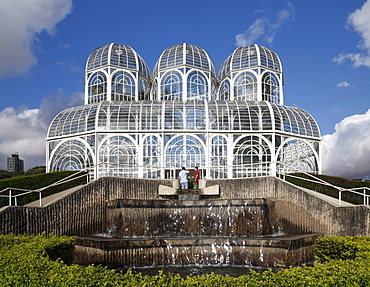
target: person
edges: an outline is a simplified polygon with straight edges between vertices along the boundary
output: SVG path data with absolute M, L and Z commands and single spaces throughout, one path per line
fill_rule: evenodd
M 197 166 L 195 167 L 194 178 L 194 183 L 195 189 L 198 189 L 199 187 L 200 173 Z
M 182 167 L 182 169 L 179 173 L 179 179 L 181 186 L 182 189 L 188 189 L 188 176 L 189 170 L 185 169 L 185 167 Z

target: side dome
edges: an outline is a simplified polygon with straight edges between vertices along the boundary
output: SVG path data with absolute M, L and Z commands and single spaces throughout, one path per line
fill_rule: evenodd
M 90 104 L 105 101 L 119 101 L 148 100 L 150 89 L 150 72 L 147 65 L 137 52 L 129 46 L 116 44 L 113 43 L 108 45 L 97 48 L 89 56 L 86 64 L 85 79 L 85 104 Z
M 218 75 L 219 84 L 218 97 L 219 100 L 236 100 L 259 101 L 267 101 L 279 104 L 284 104 L 283 89 L 284 82 L 280 59 L 275 52 L 268 48 L 254 44 L 252 45 L 238 48 L 223 62 Z
M 257 66 L 261 66 L 277 72 L 282 72 L 281 62 L 277 54 L 269 48 L 265 47 L 255 44 L 247 46 L 241 47 L 236 48 L 232 54 L 224 61 L 220 69 L 218 77 L 221 80 L 232 71 L 240 70 L 249 68 Z
M 173 46 L 168 48 L 162 53 L 155 66 L 153 73 L 154 74 L 160 70 L 163 70 L 180 66 L 185 65 L 205 70 L 211 70 L 214 74 L 215 72 L 214 66 L 205 50 L 197 46 L 189 44 L 184 43 L 182 44 Z
M 93 51 L 88 58 L 86 66 L 86 72 L 107 66 L 114 66 L 118 68 L 134 70 L 138 71 L 145 77 L 149 79 L 150 75 L 149 69 L 145 61 L 141 57 L 134 49 L 127 45 L 123 45 L 112 43 L 111 44 L 104 46 L 98 48 Z

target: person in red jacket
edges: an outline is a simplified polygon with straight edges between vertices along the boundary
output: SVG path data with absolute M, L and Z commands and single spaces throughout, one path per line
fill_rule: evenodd
M 197 166 L 195 167 L 194 178 L 194 184 L 196 189 L 200 188 L 199 187 L 200 173 Z

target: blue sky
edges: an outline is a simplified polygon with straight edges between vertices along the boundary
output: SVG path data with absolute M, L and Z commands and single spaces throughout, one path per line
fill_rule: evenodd
M 356 178 L 370 178 L 370 48 L 370 0 L 282 1 L 278 0 L 254 1 L 245 0 L 213 1 L 199 0 L 175 1 L 134 1 L 112 0 L 101 1 L 43 0 L 0 0 L 0 169 L 5 169 L 6 157 L 17 151 L 24 160 L 26 169 L 39 165 L 45 165 L 45 138 L 48 126 L 53 117 L 64 108 L 83 104 L 84 72 L 87 57 L 96 48 L 113 42 L 131 46 L 140 54 L 152 70 L 161 52 L 170 46 L 186 42 L 201 47 L 207 51 L 217 70 L 237 46 L 256 43 L 270 48 L 278 54 L 282 62 L 285 81 L 284 91 L 285 105 L 300 107 L 314 116 L 320 127 L 323 138 L 322 152 L 323 160 L 323 173 Z

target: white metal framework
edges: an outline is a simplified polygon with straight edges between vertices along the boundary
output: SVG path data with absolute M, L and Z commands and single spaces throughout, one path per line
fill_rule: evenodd
M 173 178 L 182 166 L 192 167 L 199 166 L 206 178 L 232 178 L 284 174 L 295 168 L 310 172 L 321 172 L 320 147 L 320 133 L 317 123 L 311 115 L 301 108 L 283 106 L 283 80 L 280 60 L 274 52 L 267 48 L 256 45 L 238 48 L 223 63 L 217 80 L 212 62 L 205 51 L 193 45 L 183 44 L 171 47 L 164 51 L 157 62 L 151 78 L 147 66 L 140 56 L 129 46 L 111 44 L 94 50 L 87 61 L 85 79 L 85 105 L 67 109 L 56 115 L 49 128 L 47 140 L 47 171 L 85 168 L 95 165 L 93 177 L 112 176 L 150 178 Z

